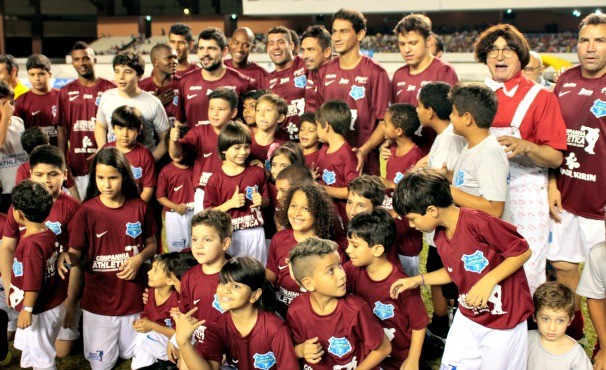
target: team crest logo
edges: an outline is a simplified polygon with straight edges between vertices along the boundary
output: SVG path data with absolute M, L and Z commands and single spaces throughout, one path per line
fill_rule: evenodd
M 458 187 L 462 186 L 464 183 L 464 171 L 460 170 L 459 170 L 456 175 L 454 180 L 455 182 L 455 186 Z
M 16 276 L 14 277 L 19 277 L 23 276 L 23 263 L 19 262 L 15 257 L 14 260 L 12 268 L 13 272 L 13 274 Z
M 99 106 L 100 102 L 100 96 L 97 96 L 96 100 L 95 101 L 95 105 L 98 106 Z
M 596 118 L 600 118 L 606 116 L 606 102 L 599 99 L 594 100 L 594 105 L 593 105 L 590 110 L 592 114 L 593 113 Z
M 352 347 L 349 341 L 344 337 L 339 338 L 331 337 L 329 340 L 329 345 L 328 349 L 329 353 L 333 354 L 341 358 L 352 350 Z
M 131 236 L 129 237 L 135 238 L 141 235 L 142 231 L 141 222 L 132 223 L 128 222 L 126 225 L 126 235 Z
M 294 78 L 294 81 L 295 87 L 300 88 L 305 88 L 307 81 L 307 79 L 305 75 L 301 75 Z
M 165 318 L 164 320 L 165 326 L 172 329 L 173 328 L 172 321 L 170 318 Z
M 334 171 L 329 171 L 326 169 L 324 169 L 322 177 L 322 179 L 327 185 L 331 185 L 335 183 L 336 183 L 336 176 Z
M 104 352 L 101 350 L 99 350 L 94 353 L 93 352 L 89 352 L 88 357 L 87 355 L 88 360 L 102 362 L 103 360 Z
M 365 87 L 362 86 L 352 85 L 349 95 L 355 100 L 357 100 L 361 99 L 365 97 Z
M 382 302 L 378 301 L 377 300 L 374 307 L 373 312 L 376 316 L 382 320 L 386 320 L 394 317 L 394 306 L 391 304 L 383 304 Z
M 256 191 L 258 191 L 258 186 L 256 185 L 252 187 L 247 185 L 245 195 L 246 199 L 253 200 L 253 193 Z
M 258 354 L 256 352 L 253 356 L 254 362 L 253 366 L 258 369 L 262 369 L 265 370 L 269 369 L 276 364 L 276 359 L 274 353 L 270 351 L 264 354 Z
M 398 183 L 402 180 L 404 176 L 401 172 L 397 172 L 395 177 L 393 181 L 397 184 Z
M 56 235 L 57 235 L 61 234 L 62 230 L 61 229 L 61 224 L 60 222 L 56 222 L 46 221 L 46 226 Z
M 475 254 L 468 255 L 464 254 L 461 259 L 463 262 L 465 270 L 476 273 L 480 274 L 489 264 L 488 260 L 484 256 L 483 252 L 476 250 Z
M 271 163 L 269 159 L 266 159 L 264 163 L 264 168 L 265 166 L 266 171 L 270 172 L 271 170 Z
M 212 304 L 213 308 L 214 308 L 220 312 L 223 313 L 225 312 L 220 305 L 218 299 L 218 295 L 216 294 L 214 294 L 214 299 Z
M 172 104 L 175 106 L 178 106 L 178 95 L 175 95 L 173 98 Z
M 131 170 L 133 174 L 134 179 L 137 180 L 141 178 L 142 176 L 142 168 L 140 167 L 135 167 L 131 166 Z

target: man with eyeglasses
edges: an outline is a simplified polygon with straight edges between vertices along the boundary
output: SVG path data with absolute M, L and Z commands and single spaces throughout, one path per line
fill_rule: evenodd
M 529 46 L 525 38 L 513 25 L 501 24 L 490 27 L 480 35 L 475 45 L 475 56 L 478 61 L 487 65 L 492 78 L 486 80 L 486 84 L 495 91 L 498 101 L 498 109 L 490 130 L 503 147 L 510 161 L 510 185 L 509 202 L 505 202 L 505 220 L 509 212 L 511 222 L 518 227 L 518 231 L 528 241 L 533 255 L 524 266 L 532 294 L 546 279 L 545 273 L 547 248 L 549 236 L 549 208 L 547 192 L 548 168 L 558 168 L 563 160 L 562 151 L 566 150 L 566 129 L 556 96 L 543 87 L 526 78 L 521 70 L 529 64 Z
M 554 84 L 546 79 L 542 76 L 545 69 L 540 54 L 534 51 L 529 51 L 530 58 L 527 66 L 523 68 L 524 76 L 540 85 L 544 86 L 550 89 L 553 89 Z

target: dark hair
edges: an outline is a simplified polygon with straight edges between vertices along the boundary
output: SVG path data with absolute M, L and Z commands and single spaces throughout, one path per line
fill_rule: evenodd
M 444 52 L 445 50 L 444 45 L 444 41 L 442 37 L 438 34 L 434 33 L 432 33 L 431 36 L 435 41 L 436 48 L 436 52 Z
M 535 309 L 534 316 L 536 320 L 538 312 L 543 308 L 546 308 L 557 311 L 565 311 L 571 320 L 574 316 L 575 310 L 574 293 L 566 286 L 558 282 L 547 282 L 539 286 L 533 295 L 533 300 Z
M 34 148 L 30 155 L 29 162 L 30 160 L 30 168 L 33 170 L 36 165 L 41 164 L 47 164 L 58 168 L 62 170 L 66 169 L 66 164 L 64 155 L 59 148 L 55 146 L 47 144 L 43 144 L 45 145 L 40 145 Z
M 322 186 L 312 182 L 305 182 L 296 186 L 292 184 L 283 201 L 283 206 L 278 216 L 280 224 L 292 228 L 288 219 L 288 211 L 294 194 L 298 191 L 303 192 L 306 196 L 310 214 L 314 217 L 314 230 L 316 235 L 321 238 L 328 239 L 333 237 L 337 228 L 338 222 L 337 216 L 335 212 L 334 204 Z
M 227 151 L 231 146 L 245 144 L 251 144 L 252 142 L 251 135 L 250 131 L 239 123 L 233 121 L 229 121 L 221 130 L 218 136 L 218 145 L 219 155 L 222 160 L 225 160 L 225 155 L 224 151 Z
M 392 105 L 387 109 L 386 114 L 388 114 L 395 128 L 399 128 L 403 130 L 405 136 L 411 138 L 420 126 L 418 115 L 415 107 L 409 104 L 401 103 L 397 103 Z
M 523 34 L 519 32 L 515 26 L 508 24 L 497 24 L 484 31 L 478 38 L 475 44 L 475 57 L 478 62 L 486 64 L 489 51 L 493 48 L 493 44 L 499 37 L 503 37 L 506 41 L 508 46 L 514 50 L 520 60 L 522 69 L 528 64 L 530 57 L 529 53 L 530 49 L 529 45 Z
M 39 223 L 44 222 L 50 213 L 53 203 L 53 198 L 49 189 L 44 185 L 28 180 L 24 180 L 14 187 L 12 193 L 12 203 L 14 210 L 21 211 L 27 220 L 34 223 Z
M 263 95 L 271 93 L 271 91 L 270 90 L 262 89 L 258 89 L 254 90 L 251 90 L 246 92 L 241 95 L 238 104 L 238 113 L 237 117 L 240 121 L 244 122 L 243 114 L 244 108 L 243 110 L 244 103 L 247 99 L 248 100 L 252 99 L 256 101 Z
M 138 53 L 127 51 L 121 52 L 116 55 L 113 60 L 112 65 L 114 69 L 118 66 L 126 66 L 133 69 L 139 77 L 143 76 L 145 67 L 145 61 Z
M 88 187 L 87 186 L 85 201 L 92 199 L 99 195 L 100 193 L 96 183 L 96 169 L 97 165 L 105 165 L 113 167 L 119 171 L 122 177 L 121 194 L 127 199 L 135 199 L 140 197 L 139 190 L 134 179 L 131 168 L 124 154 L 118 149 L 114 147 L 106 147 L 99 150 L 96 154 L 91 165 Z
M 282 170 L 277 176 L 276 181 L 285 179 L 288 180 L 291 187 L 300 185 L 305 182 L 313 182 L 313 178 L 310 171 L 306 166 L 299 164 L 294 164 Z
M 5 64 L 7 70 L 9 74 L 13 72 L 11 70 L 16 69 L 18 73 L 19 68 L 18 64 L 15 58 L 10 54 L 3 54 L 5 55 L 0 55 L 0 64 Z
M 201 40 L 214 40 L 220 48 L 222 50 L 227 47 L 227 40 L 222 30 L 218 28 L 214 27 L 207 27 L 201 31 L 198 37 L 198 42 Z
M 49 59 L 44 55 L 40 54 L 33 54 L 28 57 L 28 58 L 26 62 L 26 70 L 35 69 L 43 69 L 48 72 L 50 73 L 51 71 L 51 63 Z
M 289 33 L 290 33 L 293 44 L 295 49 L 299 47 L 300 47 L 301 41 L 301 40 L 297 32 L 292 29 L 289 29 Z
M 363 30 L 366 30 L 366 25 L 367 21 L 363 14 L 359 11 L 354 9 L 348 9 L 342 8 L 332 15 L 331 22 L 333 25 L 335 20 L 344 20 L 349 21 L 352 25 L 352 27 L 356 33 L 358 33 Z
M 292 36 L 289 29 L 283 26 L 275 26 L 271 28 L 268 30 L 267 35 L 274 34 L 282 34 L 286 35 L 287 42 L 288 41 L 293 43 Z
M 232 89 L 225 87 L 220 87 L 213 90 L 208 96 L 208 100 L 216 99 L 220 99 L 228 102 L 232 110 L 238 108 L 238 97 L 236 92 Z
M 409 32 L 414 31 L 418 33 L 426 40 L 432 33 L 432 23 L 429 17 L 423 14 L 409 14 L 400 20 L 395 27 L 393 31 L 395 35 L 401 34 L 403 35 Z
M 597 25 L 606 24 L 606 14 L 601 14 L 591 13 L 582 20 L 579 25 L 579 30 L 580 30 L 584 27 L 590 25 Z
M 140 111 L 135 107 L 124 105 L 117 108 L 112 112 L 111 119 L 111 123 L 112 127 L 117 126 L 127 128 L 134 128 L 141 131 L 143 127 L 143 117 Z
M 320 25 L 313 25 L 308 27 L 301 37 L 301 41 L 309 37 L 317 39 L 318 43 L 323 51 L 330 47 L 331 47 L 332 43 L 331 36 L 324 26 Z
M 211 209 L 207 209 L 194 215 L 191 221 L 191 228 L 193 229 L 195 226 L 202 225 L 214 228 L 218 234 L 222 243 L 227 237 L 231 238 L 233 234 L 233 229 L 230 215 L 224 212 L 216 210 Z
M 270 162 L 273 161 L 273 158 L 278 155 L 282 155 L 287 157 L 293 166 L 297 164 L 303 166 L 305 165 L 303 152 L 300 146 L 293 142 L 289 141 L 282 144 L 273 151 L 270 156 Z
M 296 244 L 291 250 L 289 256 L 289 260 L 292 272 L 298 283 L 302 285 L 303 278 L 311 276 L 316 266 L 312 261 L 313 258 L 321 258 L 326 255 L 332 254 L 338 250 L 338 246 L 334 241 L 313 237 L 308 237 L 303 241 Z
M 343 136 L 347 135 L 352 120 L 351 111 L 347 103 L 339 100 L 332 100 L 324 103 L 315 113 L 315 120 L 322 128 L 328 123 L 333 129 L 337 133 Z
M 76 50 L 83 50 L 92 49 L 89 44 L 83 41 L 77 41 L 73 46 L 71 50 L 71 52 L 72 52 Z
M 435 81 L 427 84 L 422 87 L 419 92 L 418 99 L 426 108 L 431 108 L 440 120 L 449 120 L 449 117 L 452 112 L 452 104 L 448 97 L 451 87 L 448 83 L 440 81 Z
M 194 257 L 189 253 L 171 252 L 169 253 L 159 254 L 154 258 L 154 262 L 157 262 L 161 267 L 166 276 L 169 277 L 173 273 L 177 279 L 180 280 L 184 273 L 190 269 L 198 264 Z
M 253 304 L 256 308 L 274 312 L 276 304 L 276 297 L 272 286 L 267 280 L 265 267 L 255 258 L 245 256 L 232 258 L 223 265 L 219 273 L 219 278 L 220 284 L 226 284 L 230 282 L 238 283 L 246 285 L 254 292 L 260 289 L 262 290 L 261 297 Z
M 191 28 L 187 25 L 182 23 L 175 23 L 170 27 L 169 31 L 169 35 L 172 34 L 177 35 L 184 36 L 187 42 L 189 42 L 193 41 L 193 36 Z
M 288 112 L 288 103 L 281 97 L 273 93 L 269 93 L 263 95 L 257 99 L 257 107 L 261 102 L 266 102 L 271 104 L 275 107 L 279 114 L 286 116 Z
M 389 252 L 396 240 L 396 225 L 394 219 L 385 209 L 378 207 L 370 211 L 359 213 L 350 220 L 347 226 L 347 234 L 348 238 L 356 237 L 365 241 L 371 247 L 378 245 L 383 245 L 385 252 Z
M 450 189 L 450 183 L 446 175 L 437 170 L 431 169 L 418 169 L 414 170 L 410 170 L 397 185 L 393 195 L 393 208 L 402 217 L 410 213 L 416 213 L 424 215 L 429 206 L 433 206 L 441 208 L 445 208 L 453 205 L 453 200 Z
M 316 124 L 315 112 L 304 112 L 299 118 L 299 123 L 308 122 L 315 124 Z
M 23 149 L 30 155 L 35 148 L 41 145 L 49 144 L 49 136 L 41 127 L 37 126 L 32 126 L 24 131 L 20 139 Z M 31 157 L 30 160 L 31 163 Z
M 477 83 L 464 83 L 458 82 L 452 88 L 449 97 L 453 107 L 458 111 L 459 116 L 463 116 L 465 113 L 469 113 L 473 118 L 477 127 L 486 129 L 490 127 L 497 111 L 498 101 L 495 93 L 485 85 Z
M 151 49 L 150 54 L 150 60 L 153 62 L 154 59 L 158 58 L 158 54 L 163 51 L 165 51 L 170 53 L 174 50 L 173 49 L 170 45 L 164 43 L 161 43 L 157 44 Z
M 14 98 L 14 91 L 12 87 L 6 82 L 4 81 L 0 81 L 0 98 L 8 98 L 11 100 L 15 99 Z
M 347 184 L 348 193 L 354 193 L 371 201 L 374 208 L 382 205 L 385 197 L 386 188 L 379 176 L 368 175 L 364 174 L 354 179 Z

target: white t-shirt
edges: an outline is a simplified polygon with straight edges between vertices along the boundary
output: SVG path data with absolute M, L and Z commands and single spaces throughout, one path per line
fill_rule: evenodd
M 606 242 L 602 242 L 597 244 L 590 249 L 576 293 L 581 296 L 593 299 L 602 299 L 606 298 Z
M 528 369 L 568 370 L 592 370 L 593 368 L 590 360 L 583 349 L 575 340 L 570 337 L 567 338 L 574 344 L 569 352 L 562 354 L 553 354 L 547 351 L 542 347 L 538 330 L 530 330 L 528 333 Z
M 0 150 L 0 179 L 3 189 L 2 194 L 11 194 L 14 186 L 15 186 L 15 182 L 17 170 L 21 164 L 28 162 L 28 156 L 22 146 L 20 139 L 25 129 L 23 120 L 17 116 L 12 116 L 8 125 L 5 143 L 3 147 Z
M 436 137 L 432 146 L 429 152 L 429 167 L 440 169 L 446 162 L 448 170 L 453 170 L 458 160 L 463 149 L 467 144 L 465 138 L 454 133 L 453 126 L 451 123 L 445 130 Z

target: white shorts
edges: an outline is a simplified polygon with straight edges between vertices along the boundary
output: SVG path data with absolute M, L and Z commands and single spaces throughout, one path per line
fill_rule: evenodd
M 191 210 L 182 215 L 173 211 L 166 211 L 165 216 L 166 240 L 167 240 L 168 252 L 179 252 L 184 249 L 191 246 L 191 220 L 195 212 Z
M 69 328 L 64 328 L 61 326 L 57 339 L 57 340 L 68 341 L 73 341 L 77 340 L 80 336 L 79 326 L 80 318 L 82 314 L 82 311 L 78 302 L 74 316 L 74 326 Z
M 86 196 L 86 192 L 88 185 L 90 176 L 89 175 L 85 175 L 83 176 L 75 176 L 73 177 L 74 181 L 77 186 L 81 201 L 85 201 L 84 200 Z
M 198 213 L 204 210 L 204 202 L 203 204 L 204 198 L 204 190 L 199 188 L 196 188 L 194 196 L 194 214 Z
M 159 360 L 168 361 L 167 348 L 169 338 L 163 335 L 153 331 L 142 333 L 137 332 L 135 343 L 134 355 L 131 364 L 131 369 L 137 369 L 149 366 L 155 363 Z
M 247 256 L 255 258 L 261 262 L 265 267 L 268 256 L 268 249 L 266 246 L 266 241 L 263 227 L 257 227 L 248 229 L 238 230 L 233 233 L 232 242 L 230 247 L 227 252 L 232 257 Z
M 410 256 L 398 255 L 399 258 L 404 271 L 408 276 L 415 276 L 419 274 L 419 263 L 420 259 L 418 255 L 416 256 Z
M 124 359 L 129 359 L 133 357 L 137 332 L 132 327 L 133 322 L 140 317 L 140 313 L 122 316 L 109 316 L 99 315 L 83 310 L 83 331 L 84 355 L 90 364 L 93 370 L 109 370 L 113 368 L 119 356 Z
M 55 360 L 56 352 L 54 344 L 64 317 L 65 312 L 63 303 L 51 309 L 38 314 L 32 315 L 31 326 L 25 329 L 17 329 L 15 334 L 14 347 L 22 351 L 20 365 L 23 369 L 31 367 L 38 368 L 53 368 L 55 364 Z
M 515 328 L 500 330 L 488 328 L 474 322 L 457 311 L 449 331 L 440 369 L 445 370 L 455 369 L 462 370 L 488 369 L 493 370 L 527 370 L 528 349 L 527 340 L 528 333 L 526 321 L 520 322 Z
M 605 240 L 605 225 L 604 220 L 596 220 L 578 216 L 564 210 L 560 215 L 561 219 L 561 223 L 557 223 L 551 219 L 550 228 L 550 241 L 547 253 L 547 259 L 551 261 L 563 261 L 573 263 L 583 263 L 591 247 Z
M 11 307 L 6 305 L 6 301 L 5 292 L 1 277 L 0 278 L 0 309 L 4 310 L 7 313 L 9 321 L 7 327 L 7 331 L 15 332 L 17 328 L 17 320 L 19 312 L 15 310 Z

